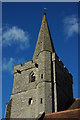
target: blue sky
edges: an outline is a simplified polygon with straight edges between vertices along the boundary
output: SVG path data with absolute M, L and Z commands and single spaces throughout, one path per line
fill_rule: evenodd
M 47 9 L 46 14 L 47 12 L 47 19 L 51 34 L 54 46 L 55 49 L 57 54 L 69 71 L 73 76 L 73 93 L 75 98 L 78 97 L 78 3 L 3 3 L 2 10 L 2 23 L 3 31 L 2 46 L 2 59 L 3 63 L 2 80 L 2 106 L 2 116 L 4 117 L 6 105 L 7 102 L 9 101 L 13 86 L 13 78 L 14 80 L 13 71 L 14 65 L 21 63 L 23 64 L 26 61 L 32 60 L 33 55 L 35 48 L 36 43 L 37 41 L 38 35 L 40 28 L 44 11 L 43 8 L 46 7 Z

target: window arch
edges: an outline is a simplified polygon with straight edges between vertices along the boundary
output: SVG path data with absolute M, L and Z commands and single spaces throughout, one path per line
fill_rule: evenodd
M 34 82 L 35 80 L 35 75 L 33 71 L 32 71 L 29 76 L 29 82 Z

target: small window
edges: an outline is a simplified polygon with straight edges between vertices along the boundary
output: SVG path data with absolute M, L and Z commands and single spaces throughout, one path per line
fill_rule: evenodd
M 29 76 L 29 82 L 34 82 L 35 80 L 35 75 L 33 71 L 32 71 Z
M 41 74 L 41 79 L 43 79 L 43 74 Z
M 42 97 L 41 99 L 41 105 L 42 103 Z
M 32 98 L 31 99 L 30 97 L 28 102 L 30 106 L 33 102 Z

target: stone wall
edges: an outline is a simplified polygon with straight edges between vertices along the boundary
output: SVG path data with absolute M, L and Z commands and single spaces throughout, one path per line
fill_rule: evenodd
M 47 113 L 48 112 L 52 112 L 52 88 L 51 73 L 51 52 L 47 51 L 43 51 L 39 54 L 38 58 L 38 62 L 39 66 L 38 70 L 40 83 L 38 85 L 38 98 L 42 97 L 43 101 L 43 107 L 40 106 L 42 105 L 38 106 L 39 108 L 39 112 L 43 111 L 41 112 L 45 111 Z M 43 79 L 41 79 L 41 74 L 43 74 Z
M 59 60 L 58 56 L 54 53 L 52 54 L 51 52 L 47 51 L 43 51 L 38 55 L 38 59 L 36 59 L 36 63 L 35 63 L 32 61 L 31 61 L 24 63 L 24 67 L 20 64 L 14 67 L 14 84 L 12 93 L 11 97 L 12 101 L 12 105 L 10 111 L 8 108 L 7 113 L 10 113 L 10 117 L 13 118 L 35 118 L 42 112 L 43 112 L 47 113 L 60 111 L 66 109 L 67 107 L 66 105 L 73 100 L 72 83 L 73 83 L 71 74 L 68 71 L 64 66 L 62 62 Z M 30 77 L 29 79 L 30 73 L 33 71 L 35 75 L 35 81 L 33 82 L 29 82 Z M 29 99 L 32 99 L 32 103 L 30 105 L 29 103 Z M 37 63 L 37 67 L 36 65 Z
M 14 67 L 14 84 L 12 93 L 11 98 L 13 100 L 11 110 L 11 118 L 34 118 L 36 117 L 38 113 L 37 110 L 38 112 L 37 104 L 38 98 L 37 93 L 38 75 L 38 69 L 32 61 L 28 61 L 30 62 L 26 62 L 23 67 L 22 65 L 21 67 L 21 64 L 18 65 Z M 29 76 L 32 71 L 34 72 L 35 76 L 35 82 L 31 82 L 30 84 L 29 80 Z M 29 104 L 29 99 L 32 99 L 32 104 Z M 18 72 L 19 71 L 21 72 Z
M 51 66 L 51 52 L 47 51 L 43 51 L 39 54 L 36 64 L 37 62 L 38 67 L 36 67 L 35 63 L 32 61 L 26 62 L 23 67 L 21 64 L 20 64 L 14 67 L 14 84 L 12 93 L 11 98 L 13 100 L 11 110 L 11 118 L 34 118 L 38 116 L 39 114 L 40 113 L 45 111 L 46 113 L 51 112 L 52 112 L 52 89 Z M 35 81 L 30 83 L 29 82 L 29 76 L 32 71 L 34 72 L 35 76 Z M 33 103 L 30 105 L 29 106 L 29 101 L 30 97 L 32 99 Z M 43 76 L 41 79 L 41 75 Z
M 55 60 L 56 64 L 56 76 L 57 90 L 57 103 L 58 111 L 60 111 L 66 109 L 67 109 L 68 105 L 68 103 L 69 105 L 71 101 L 72 103 L 73 99 L 73 94 L 72 85 L 73 83 L 72 76 L 67 69 L 63 64 L 61 60 L 60 62 L 60 60 L 56 55 L 56 62 Z
M 29 90 L 25 92 L 18 93 L 14 95 L 11 96 L 13 100 L 12 104 L 11 113 L 11 118 L 33 118 L 31 117 L 35 118 L 36 114 L 36 110 L 38 110 L 36 108 L 37 104 L 36 100 L 37 102 L 37 90 L 36 89 L 33 89 Z M 32 104 L 29 104 L 29 99 L 32 98 Z

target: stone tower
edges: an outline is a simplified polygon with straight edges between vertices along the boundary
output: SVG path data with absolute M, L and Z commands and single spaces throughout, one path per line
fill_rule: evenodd
M 43 14 L 43 17 L 41 26 L 37 42 L 35 50 L 33 57 L 33 60 L 28 62 L 25 62 L 23 67 L 20 63 L 16 66 L 14 66 L 14 84 L 13 89 L 10 100 L 7 104 L 6 109 L 6 113 L 5 117 L 8 118 L 34 118 L 38 117 L 39 113 L 44 112 L 46 113 L 55 112 L 67 109 L 69 107 L 68 105 L 72 102 L 73 98 L 72 85 L 73 83 L 72 76 L 68 71 L 67 69 L 63 64 L 58 57 L 56 53 L 53 45 L 52 40 L 49 29 L 46 17 L 46 14 Z

